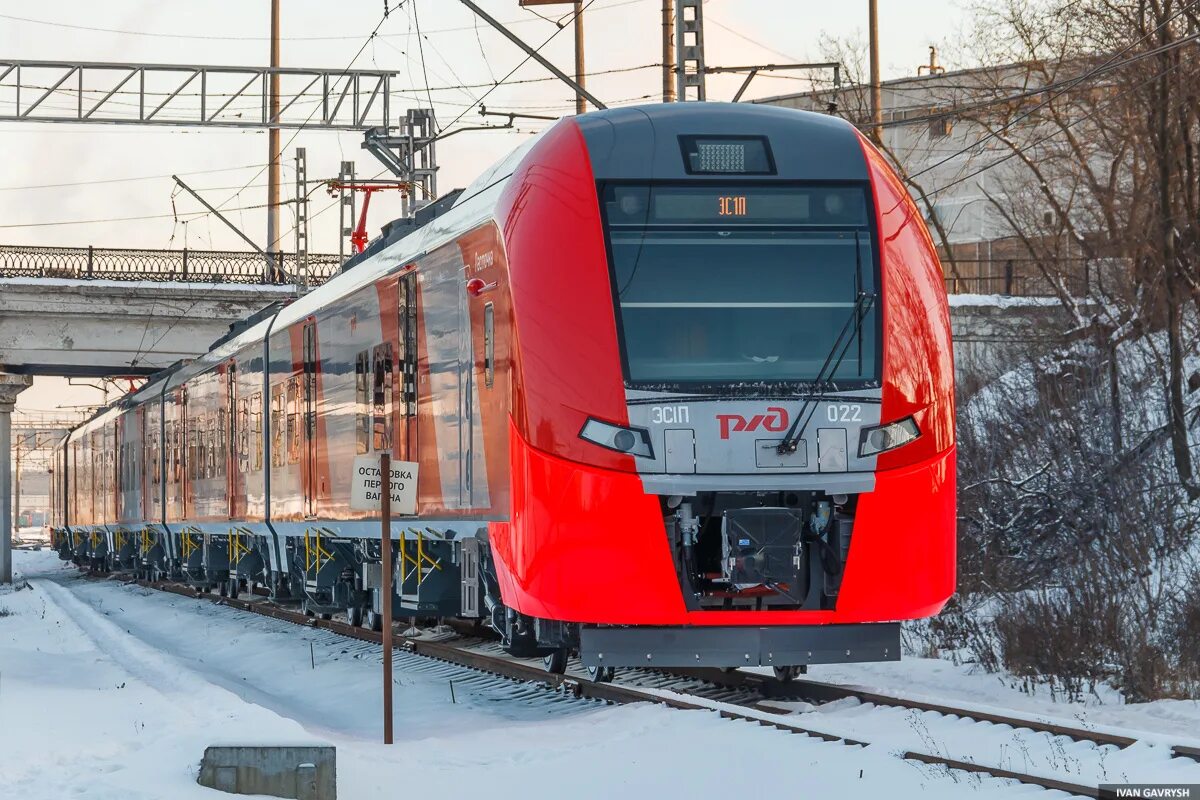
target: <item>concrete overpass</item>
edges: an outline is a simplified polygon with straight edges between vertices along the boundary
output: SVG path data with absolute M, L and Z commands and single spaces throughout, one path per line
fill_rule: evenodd
M 97 377 L 150 374 L 178 360 L 200 355 L 233 324 L 274 302 L 293 299 L 300 293 L 289 277 L 300 275 L 313 286 L 338 273 L 339 257 L 312 254 L 299 266 L 291 254 L 280 254 L 267 264 L 259 254 L 217 251 L 123 250 L 84 248 L 0 246 L 0 582 L 11 581 L 10 539 L 12 528 L 12 415 L 17 395 L 31 384 L 34 375 Z
M 295 286 L 37 278 L 0 278 L 0 362 L 4 371 L 14 374 L 99 377 L 117 375 L 147 375 L 179 360 L 201 354 L 232 325 L 273 302 L 297 297 Z

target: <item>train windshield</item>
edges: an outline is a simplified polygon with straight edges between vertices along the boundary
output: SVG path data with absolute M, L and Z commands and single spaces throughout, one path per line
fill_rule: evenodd
M 840 333 L 847 329 L 831 363 L 838 363 L 833 379 L 848 384 L 878 379 L 877 346 L 879 303 L 872 304 L 860 327 L 850 323 L 859 294 L 875 292 L 876 272 L 865 185 L 688 185 L 683 186 L 611 185 L 603 188 L 604 212 L 627 379 L 633 385 L 691 388 L 811 382 L 819 375 Z

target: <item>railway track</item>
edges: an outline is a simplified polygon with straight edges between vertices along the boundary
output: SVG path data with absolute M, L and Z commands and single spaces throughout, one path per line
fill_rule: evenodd
M 978 709 L 971 709 L 875 692 L 865 688 L 800 678 L 784 681 L 769 676 L 742 671 L 725 672 L 719 669 L 688 668 L 661 671 L 667 674 L 706 682 L 729 690 L 758 696 L 770 700 L 796 700 L 820 704 L 845 699 L 855 699 L 864 704 L 910 709 L 1039 732 L 1080 742 L 1090 742 L 1124 749 L 1138 743 L 1136 738 L 1097 730 L 1070 726 L 1023 717 L 1005 715 Z M 1200 760 L 1200 748 L 1179 745 L 1172 748 L 1173 756 Z
M 1023 728 L 1103 746 L 1128 747 L 1138 740 L 1123 736 L 880 694 L 868 690 L 802 679 L 788 682 L 752 673 L 703 669 L 657 670 L 629 670 L 615 683 L 595 683 L 575 674 L 549 674 L 538 664 L 507 656 L 490 640 L 459 631 L 454 638 L 442 640 L 394 634 L 395 647 L 402 652 L 503 679 L 539 685 L 538 692 L 557 692 L 563 700 L 581 699 L 616 704 L 651 702 L 678 709 L 712 711 L 727 720 L 749 723 L 845 746 L 867 747 L 870 742 L 780 720 L 779 713 L 760 706 L 763 699 L 804 699 L 823 702 L 854 697 L 862 702 L 926 711 L 1017 728 Z M 194 598 L 381 646 L 382 634 L 343 622 L 310 617 L 258 597 L 233 599 L 202 593 L 182 584 L 140 581 L 122 581 Z M 917 750 L 902 750 L 897 756 L 913 762 L 1008 780 L 1084 797 L 1099 797 L 1098 787 Z M 1172 756 L 1200 760 L 1200 748 L 1175 746 Z
M 1021 717 L 874 692 L 866 688 L 800 678 L 781 680 L 772 676 L 740 670 L 727 671 L 715 668 L 695 668 L 645 669 L 632 668 L 621 671 L 621 684 L 693 695 L 711 701 L 741 706 L 768 713 L 788 713 L 783 709 L 772 709 L 768 701 L 800 701 L 820 704 L 847 699 L 854 699 L 865 705 L 901 708 L 1037 732 L 1081 742 L 1124 749 L 1138 743 L 1136 738 L 1107 732 Z M 1200 748 L 1175 744 L 1171 749 L 1172 757 L 1189 759 L 1200 762 Z M 496 646 L 495 653 L 503 652 Z

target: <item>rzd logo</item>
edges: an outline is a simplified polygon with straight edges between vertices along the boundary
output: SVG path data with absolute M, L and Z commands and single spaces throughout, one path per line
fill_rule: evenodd
M 786 409 L 779 407 L 767 407 L 767 414 L 757 414 L 748 419 L 738 414 L 718 414 L 715 418 L 719 421 L 721 428 L 720 439 L 728 439 L 731 432 L 752 432 L 761 429 L 774 432 L 781 432 L 787 430 L 789 419 Z

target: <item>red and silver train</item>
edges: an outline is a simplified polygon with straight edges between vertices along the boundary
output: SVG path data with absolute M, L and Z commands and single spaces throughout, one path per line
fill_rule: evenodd
M 955 436 L 949 316 L 938 258 L 920 214 L 885 160 L 850 124 L 832 117 L 765 106 L 693 103 L 615 109 L 564 119 L 480 177 L 472 186 L 390 226 L 336 278 L 285 307 L 268 309 L 213 345 L 208 354 L 159 374 L 70 434 L 56 453 L 54 531 L 61 556 L 100 568 L 130 569 L 235 593 L 252 582 L 317 614 L 346 613 L 354 623 L 380 626 L 382 568 L 393 570 L 396 616 L 484 618 L 514 653 L 542 655 L 555 670 L 575 651 L 599 680 L 621 665 L 770 665 L 786 676 L 811 663 L 899 659 L 899 621 L 936 614 L 953 592 L 955 573 Z M 414 474 L 416 513 L 393 521 L 394 563 L 381 565 L 378 512 L 351 508 L 355 459 L 385 452 Z

